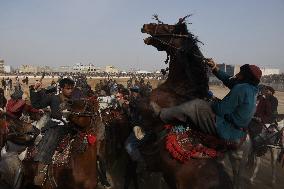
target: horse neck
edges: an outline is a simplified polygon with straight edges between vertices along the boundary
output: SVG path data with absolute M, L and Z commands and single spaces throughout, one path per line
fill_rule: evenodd
M 177 95 L 184 98 L 188 99 L 205 97 L 207 93 L 208 89 L 208 82 L 205 70 L 204 69 L 198 62 L 192 62 L 197 60 L 191 59 L 190 60 L 188 54 L 184 53 L 181 53 L 179 58 L 178 56 L 172 54 L 171 59 L 169 65 L 169 74 L 167 79 L 163 86 L 163 88 L 165 88 L 173 92 Z M 193 65 L 195 66 L 190 66 Z

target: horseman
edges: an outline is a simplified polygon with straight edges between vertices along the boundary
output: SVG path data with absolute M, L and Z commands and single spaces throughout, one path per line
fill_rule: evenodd
M 261 90 L 261 94 L 257 97 L 257 103 L 255 115 L 254 119 L 262 123 L 267 124 L 271 123 L 272 117 L 272 110 L 271 103 L 267 97 L 268 91 L 266 87 L 265 87 Z
M 31 99 L 34 103 L 38 103 L 42 108 L 45 107 L 50 106 L 51 110 L 51 119 L 43 129 L 44 134 L 43 138 L 40 142 L 38 148 L 38 152 L 34 159 L 36 161 L 40 164 L 38 164 L 37 174 L 34 179 L 34 185 L 40 185 L 43 183 L 45 175 L 48 165 L 52 163 L 52 157 L 60 140 L 68 131 L 67 124 L 67 120 L 68 114 L 63 112 L 68 112 L 69 108 L 69 104 L 68 102 L 71 98 L 75 83 L 72 79 L 68 78 L 60 79 L 59 85 L 62 92 L 58 95 L 48 95 L 40 90 L 41 83 L 36 83 L 34 90 L 31 91 L 31 98 L 33 97 L 35 99 Z
M 24 112 L 39 113 L 43 113 L 45 112 L 41 109 L 37 109 L 32 107 L 31 105 L 27 104 L 25 100 L 23 98 L 22 100 L 23 92 L 21 89 L 17 89 L 19 90 L 15 90 L 13 94 L 11 95 L 11 99 L 9 99 L 7 104 L 6 107 L 6 113 L 11 116 L 15 118 L 16 119 L 20 119 L 20 118 Z
M 132 160 L 136 162 L 140 162 L 143 164 L 144 161 L 139 150 L 139 147 L 143 145 L 148 139 L 150 135 L 150 133 L 145 133 L 140 126 L 143 124 L 142 116 L 139 114 L 138 105 L 141 101 L 140 88 L 136 86 L 135 86 L 131 88 L 130 87 L 131 96 L 130 94 L 129 107 L 129 115 L 131 124 L 133 127 L 133 132 L 130 134 L 125 143 L 125 147 Z
M 7 102 L 7 99 L 5 98 L 4 91 L 1 87 L 0 90 L 0 107 L 3 111 L 5 107 Z
M 201 99 L 195 99 L 175 107 L 165 108 L 158 111 L 159 109 L 155 103 L 152 107 L 158 112 L 160 117 L 164 122 L 168 123 L 172 121 L 179 120 L 179 121 L 192 123 L 191 126 L 198 130 L 207 134 L 217 136 L 226 141 L 232 142 L 237 145 L 246 135 L 246 131 L 255 111 L 256 101 L 256 97 L 258 90 L 258 86 L 262 73 L 258 66 L 246 64 L 240 67 L 240 72 L 233 77 L 228 75 L 217 67 L 215 62 L 209 58 L 206 62 L 212 69 L 213 74 L 222 81 L 224 85 L 228 87 L 230 91 L 223 99 L 210 105 L 209 103 Z
M 276 91 L 272 88 L 274 87 L 268 86 L 266 88 L 267 92 L 266 93 L 267 98 L 271 105 L 272 116 L 271 121 L 272 123 L 276 121 L 277 120 L 278 110 L 277 111 L 278 105 L 278 99 L 274 96 L 275 92 Z

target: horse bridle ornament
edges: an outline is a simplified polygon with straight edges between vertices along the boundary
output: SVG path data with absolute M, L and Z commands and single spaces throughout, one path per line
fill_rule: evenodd
M 180 50 L 183 48 L 181 47 L 179 48 L 171 44 L 171 43 L 174 37 L 175 38 L 189 38 L 189 36 L 188 35 L 180 34 L 171 33 L 169 34 L 157 34 L 158 28 L 160 24 L 156 24 L 155 31 L 153 35 L 152 34 L 152 38 L 156 39 L 157 40 L 161 43 L 176 50 Z M 160 36 L 169 36 L 171 37 L 169 41 L 165 41 L 158 38 Z
M 178 51 L 182 50 L 183 48 L 184 47 L 179 47 L 179 48 L 171 44 L 171 43 L 174 37 L 175 38 L 184 38 L 189 39 L 190 37 L 188 33 L 188 35 L 182 34 L 168 33 L 170 34 L 157 34 L 158 28 L 160 24 L 158 24 L 160 23 L 156 24 L 155 31 L 153 35 L 152 34 L 152 38 L 167 46 L 169 47 L 167 48 L 172 48 Z M 200 59 L 201 59 L 202 64 L 203 63 L 205 63 L 209 60 L 208 59 L 195 54 L 192 54 L 196 57 Z M 171 37 L 169 41 L 165 41 L 161 39 L 157 38 L 160 36 L 169 36 Z M 165 62 L 167 64 L 169 60 L 168 56 L 167 59 Z M 197 42 L 199 42 L 203 44 L 201 41 L 197 40 Z M 189 50 L 191 50 L 190 48 Z
M 90 107 L 88 103 L 88 100 L 84 99 L 84 107 L 83 112 L 78 112 L 70 111 L 70 115 L 71 115 L 79 117 L 91 117 L 99 115 L 95 112 L 91 111 L 87 111 L 88 107 L 89 109 Z

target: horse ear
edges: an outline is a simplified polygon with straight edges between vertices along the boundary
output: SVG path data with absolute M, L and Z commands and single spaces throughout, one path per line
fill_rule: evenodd
M 153 17 L 153 19 L 158 21 L 158 24 L 164 24 L 161 20 L 160 21 L 157 14 L 154 14 Z
M 189 14 L 184 17 L 182 18 L 179 18 L 178 24 L 183 24 L 185 20 L 189 17 L 193 15 L 194 14 Z

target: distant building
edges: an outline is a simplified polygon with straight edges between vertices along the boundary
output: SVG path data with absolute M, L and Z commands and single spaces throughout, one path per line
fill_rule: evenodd
M 106 66 L 105 68 L 105 72 L 110 73 L 117 73 L 120 71 L 118 69 L 113 66 Z
M 11 73 L 12 71 L 12 70 L 11 66 L 7 65 L 4 65 L 4 72 L 7 73 Z
M 232 76 L 236 75 L 240 70 L 240 66 L 238 65 L 229 65 L 222 63 L 224 64 L 219 64 L 217 65 L 219 69 L 223 71 L 229 75 Z
M 268 75 L 276 74 L 280 74 L 280 69 L 268 68 L 261 68 L 262 74 L 263 76 Z
M 97 70 L 95 66 L 91 63 L 87 64 L 89 65 L 84 65 L 81 63 L 77 63 L 74 67 L 73 65 L 73 70 L 76 72 L 82 72 L 86 73 L 95 72 Z
M 4 59 L 0 59 L 0 73 L 4 73 Z
M 19 68 L 19 73 L 35 73 L 40 72 L 40 67 L 39 66 L 29 65 L 21 65 Z
M 227 74 L 231 76 L 233 76 L 237 74 L 240 70 L 240 65 L 228 65 L 224 63 L 222 64 L 218 64 L 217 67 L 221 70 L 225 72 Z M 218 79 L 210 72 L 209 77 L 209 82 L 212 83 L 218 83 L 222 82 Z
M 39 70 L 39 72 L 43 72 L 50 73 L 54 71 L 53 68 L 52 68 L 48 66 L 43 66 L 45 67 L 40 67 Z
M 73 68 L 74 67 L 68 66 L 61 66 L 59 67 L 55 69 L 54 68 L 54 72 L 65 72 L 70 73 L 74 71 Z
M 146 74 L 153 73 L 145 70 L 139 70 L 135 72 L 138 74 Z

